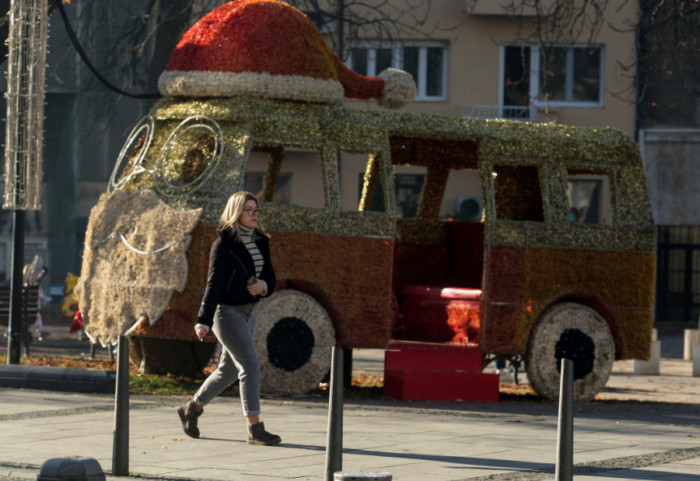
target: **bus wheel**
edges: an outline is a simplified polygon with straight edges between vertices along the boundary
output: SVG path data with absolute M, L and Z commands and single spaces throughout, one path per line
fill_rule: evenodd
M 257 316 L 255 336 L 254 340 L 261 364 L 261 389 L 267 392 L 277 394 L 301 394 L 313 390 L 329 372 L 332 348 L 335 344 L 335 332 L 329 316 L 324 308 L 312 297 L 302 292 L 294 290 L 281 290 L 264 301 Z
M 541 396 L 553 400 L 559 398 L 561 359 L 568 358 L 574 362 L 574 400 L 578 402 L 590 401 L 605 386 L 611 371 L 615 356 L 615 348 L 613 339 L 607 324 L 597 312 L 586 306 L 574 303 L 562 303 L 551 308 L 544 313 L 533 329 L 528 340 L 526 366 L 527 375 L 531 386 Z

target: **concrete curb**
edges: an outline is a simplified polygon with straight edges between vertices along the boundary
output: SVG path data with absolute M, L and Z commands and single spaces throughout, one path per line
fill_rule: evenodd
M 82 369 L 58 367 L 13 365 L 0 365 L 0 386 L 25 389 L 34 389 L 56 391 L 87 393 L 115 393 L 116 372 L 93 369 Z

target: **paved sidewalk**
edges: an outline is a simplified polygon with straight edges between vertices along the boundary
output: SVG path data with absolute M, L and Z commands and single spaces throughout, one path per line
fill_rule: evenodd
M 512 480 L 553 480 L 557 435 L 557 404 L 536 402 L 463 403 L 361 402 L 346 401 L 344 408 L 343 469 L 347 471 L 387 471 L 400 481 Z M 185 398 L 131 396 L 129 478 L 110 479 L 233 480 L 300 480 L 319 481 L 324 479 L 328 411 L 326 402 L 308 399 L 266 399 L 263 404 L 263 418 L 268 428 L 282 436 L 282 445 L 274 447 L 247 446 L 238 398 L 222 398 L 208 406 L 200 422 L 203 437 L 197 441 L 184 435 L 174 408 Z M 645 479 L 654 480 L 697 481 L 700 470 L 700 379 L 689 375 L 690 364 L 679 360 L 662 360 L 662 376 L 634 376 L 629 363 L 617 363 L 602 399 L 620 397 L 624 400 L 575 405 L 574 460 L 576 481 L 589 481 L 606 477 L 617 481 Z M 114 397 L 109 395 L 87 395 L 25 390 L 0 389 L 0 480 L 35 480 L 43 460 L 77 456 L 95 457 L 107 474 L 111 473 L 114 420 Z M 368 353 L 358 364 L 369 372 L 382 361 L 374 353 Z

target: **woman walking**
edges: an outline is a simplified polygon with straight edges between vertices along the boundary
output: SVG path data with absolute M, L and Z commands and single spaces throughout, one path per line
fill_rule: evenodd
M 259 299 L 271 295 L 275 287 L 276 278 L 270 259 L 269 240 L 260 221 L 260 211 L 257 198 L 252 193 L 241 191 L 233 194 L 229 199 L 220 220 L 218 235 L 211 248 L 207 285 L 195 326 L 196 335 L 201 341 L 211 329 L 223 347 L 217 370 L 209 375 L 193 398 L 178 409 L 185 434 L 199 439 L 198 418 L 203 412 L 203 407 L 239 378 L 240 384 L 240 397 L 244 416 L 247 420 L 248 444 L 263 445 L 273 445 L 281 442 L 280 437 L 266 431 L 260 419 L 260 364 L 253 341 Z

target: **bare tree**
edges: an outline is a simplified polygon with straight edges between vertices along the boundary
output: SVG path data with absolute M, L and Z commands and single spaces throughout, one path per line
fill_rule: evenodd
M 75 31 L 77 40 L 84 51 L 85 61 L 90 61 L 103 77 L 89 76 L 84 78 L 88 88 L 95 91 L 105 88 L 105 81 L 124 92 L 139 94 L 157 92 L 157 80 L 167 64 L 171 52 L 183 34 L 198 19 L 226 1 L 222 0 L 150 0 L 130 1 L 113 1 L 84 2 L 65 5 L 65 9 L 80 12 L 72 23 L 65 26 Z M 310 16 L 325 35 L 332 49 L 345 61 L 351 44 L 361 38 L 379 42 L 391 42 L 407 38 L 429 38 L 435 27 L 427 25 L 432 0 L 288 0 L 287 3 L 298 8 Z M 0 36 L 7 37 L 8 16 L 0 17 Z M 0 11 L 8 12 L 11 0 L 0 0 Z M 71 52 L 66 50 L 63 58 L 53 58 L 52 63 L 55 69 Z M 60 0 L 47 0 L 52 11 L 56 9 Z M 0 48 L 7 49 L 2 43 Z
M 394 42 L 409 38 L 429 39 L 436 29 L 437 25 L 429 25 L 428 21 L 432 0 L 382 0 L 378 1 L 358 0 L 284 0 L 289 4 L 304 12 L 313 20 L 327 39 L 331 47 L 341 60 L 347 60 L 348 53 L 354 41 L 369 40 L 376 42 Z
M 148 0 L 136 1 L 84 2 L 74 26 L 78 38 L 87 55 L 95 64 L 116 86 L 136 92 L 157 92 L 157 78 L 165 67 L 173 49 L 185 31 L 200 17 L 223 2 L 212 0 Z
M 639 34 L 639 55 L 638 59 L 640 123 L 640 127 L 653 125 L 688 126 L 698 126 L 700 122 L 700 2 L 696 0 L 641 0 L 643 15 L 637 27 Z

